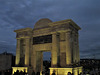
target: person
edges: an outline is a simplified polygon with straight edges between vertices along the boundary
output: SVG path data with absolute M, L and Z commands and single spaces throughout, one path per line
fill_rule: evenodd
M 55 73 L 55 69 L 52 74 L 53 75 L 57 75 Z
M 82 75 L 82 73 L 79 74 Z
M 44 75 L 44 72 L 42 70 L 42 75 Z
M 37 72 L 36 75 L 40 75 L 40 72 Z
M 52 75 L 56 75 L 53 71 Z
M 35 75 L 35 73 L 33 69 L 32 75 Z
M 0 75 L 2 75 L 2 72 L 0 70 Z
M 71 75 L 71 72 L 68 72 L 68 75 Z
M 18 69 L 15 73 L 14 71 L 14 75 L 20 75 L 19 72 L 19 71 Z

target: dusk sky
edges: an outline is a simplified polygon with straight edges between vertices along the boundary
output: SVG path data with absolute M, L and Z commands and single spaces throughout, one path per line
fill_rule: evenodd
M 0 0 L 0 53 L 4 52 L 6 51 L 11 53 L 16 54 L 16 33 L 14 32 L 13 31 L 17 29 L 29 27 L 34 28 L 34 25 L 39 19 L 44 18 L 48 18 L 54 22 L 57 21 L 68 19 L 72 19 L 75 23 L 81 27 L 81 29 L 79 32 L 79 38 L 80 56 L 82 58 L 99 58 L 100 60 L 100 0 Z M 46 55 L 48 55 L 47 53 Z

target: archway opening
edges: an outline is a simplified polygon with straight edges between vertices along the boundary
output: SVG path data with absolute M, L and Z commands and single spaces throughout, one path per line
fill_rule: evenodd
M 45 73 L 45 75 L 48 75 L 49 73 L 49 67 L 51 67 L 51 52 L 43 52 L 43 73 Z

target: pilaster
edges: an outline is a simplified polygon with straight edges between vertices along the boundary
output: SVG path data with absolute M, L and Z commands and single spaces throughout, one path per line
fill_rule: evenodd
M 78 37 L 79 37 L 77 32 L 76 37 L 76 42 L 77 42 L 76 46 L 77 50 L 77 55 L 76 57 L 77 59 L 78 64 L 80 61 L 79 49 L 79 41 Z
M 36 72 L 42 72 L 43 66 L 43 53 L 42 52 L 38 52 L 37 50 L 36 55 Z
M 30 38 L 26 38 L 25 40 L 26 44 L 25 53 L 25 65 L 28 66 L 29 66 L 29 57 L 30 53 L 29 55 L 30 49 Z
M 58 63 L 59 59 L 58 61 L 59 55 L 59 37 L 57 37 L 57 33 L 53 33 L 52 36 L 52 45 L 51 56 L 52 60 L 51 67 L 57 67 Z
M 35 51 L 34 46 L 32 51 L 31 55 L 32 53 L 31 58 L 31 64 L 33 68 L 33 69 L 36 73 L 36 56 L 37 58 L 36 53 L 36 49 Z
M 17 39 L 17 43 L 16 52 L 16 65 L 19 65 L 20 61 L 20 39 Z
M 71 31 L 67 31 L 69 32 L 66 32 L 66 38 L 65 36 L 66 40 L 66 65 L 71 65 L 72 63 L 72 55 L 73 57 L 72 53 L 71 40 Z
M 76 35 L 75 31 L 72 31 L 72 41 L 73 53 L 73 63 L 76 63 L 77 59 L 76 55 L 77 57 L 77 53 L 76 50 L 77 52 L 76 44 L 75 39 L 76 41 L 75 33 Z

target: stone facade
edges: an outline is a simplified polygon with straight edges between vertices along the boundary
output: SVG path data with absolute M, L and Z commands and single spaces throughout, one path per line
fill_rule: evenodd
M 41 19 L 37 22 L 36 23 L 33 29 L 29 28 L 25 28 L 17 30 L 14 31 L 17 33 L 16 37 L 17 41 L 16 56 L 16 66 L 23 65 L 29 67 L 30 67 L 36 72 L 40 72 L 42 71 L 43 61 L 42 56 L 43 58 L 43 52 L 48 51 L 52 52 L 51 53 L 51 64 L 50 75 L 51 75 L 52 71 L 59 67 L 59 69 L 63 68 L 65 69 L 70 68 L 71 70 L 72 68 L 71 73 L 74 68 L 78 67 L 77 70 L 78 72 L 79 70 L 79 64 L 80 60 L 79 51 L 78 32 L 81 28 L 70 19 L 66 20 L 59 21 L 57 22 L 53 22 L 50 20 L 46 18 L 45 19 Z M 64 75 L 64 72 L 63 73 Z
M 0 56 L 0 71 L 4 71 L 9 70 L 13 67 L 11 66 L 14 66 L 15 61 L 15 57 L 10 53 L 4 52 L 5 53 L 1 53 Z

